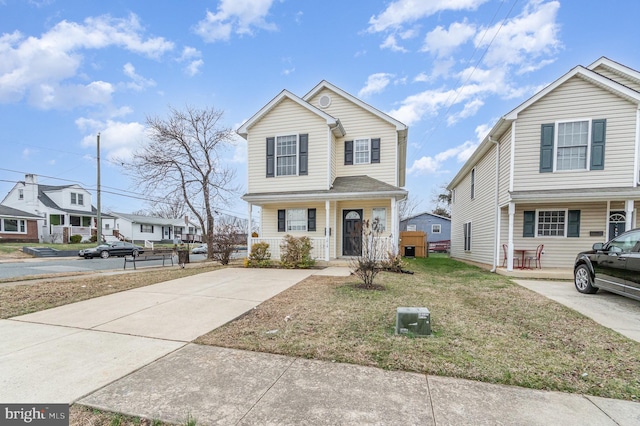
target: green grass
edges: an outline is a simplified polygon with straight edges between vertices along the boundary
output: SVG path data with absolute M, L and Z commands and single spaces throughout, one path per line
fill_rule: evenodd
M 354 277 L 343 278 L 314 276 L 271 299 L 243 317 L 197 339 L 199 343 L 380 367 L 385 369 L 409 371 L 540 389 L 582 393 L 615 398 L 634 400 L 640 396 L 640 343 L 628 339 L 570 309 L 515 284 L 505 277 L 440 256 L 432 256 L 426 259 L 408 260 L 405 268 L 415 271 L 415 275 L 380 273 L 375 282 L 384 286 L 385 290 L 360 290 Z M 400 306 L 427 307 L 431 313 L 433 335 L 427 338 L 394 335 L 396 309 Z

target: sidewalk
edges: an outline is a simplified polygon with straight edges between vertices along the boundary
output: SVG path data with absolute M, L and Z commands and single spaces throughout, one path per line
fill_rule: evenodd
M 393 425 L 456 425 L 475 424 L 540 425 L 640 425 L 640 403 L 555 392 L 549 392 L 413 373 L 384 371 L 376 368 L 191 344 L 193 339 L 235 318 L 312 274 L 345 275 L 349 271 L 341 266 L 321 270 L 267 270 L 228 268 L 161 283 L 0 321 L 0 402 L 75 402 L 106 410 L 183 424 L 189 415 L 196 418 L 198 426 L 210 424 L 277 425 L 355 425 L 370 424 Z

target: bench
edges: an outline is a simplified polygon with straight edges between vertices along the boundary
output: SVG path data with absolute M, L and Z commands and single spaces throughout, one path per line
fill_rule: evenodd
M 141 262 L 155 260 L 162 260 L 162 266 L 165 266 L 165 260 L 171 260 L 171 266 L 174 266 L 173 259 L 174 251 L 171 249 L 157 249 L 153 250 L 146 250 L 142 253 L 140 253 L 136 256 L 124 256 L 124 269 L 126 269 L 127 263 L 133 263 L 134 269 L 136 269 L 136 263 Z

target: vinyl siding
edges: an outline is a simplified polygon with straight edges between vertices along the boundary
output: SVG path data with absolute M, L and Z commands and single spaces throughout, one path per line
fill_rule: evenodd
M 574 77 L 519 114 L 516 124 L 516 143 L 514 173 L 514 191 L 533 190 L 610 187 L 615 186 L 631 186 L 633 182 L 636 118 L 636 107 L 627 101 L 578 77 Z M 580 120 L 582 119 L 606 119 L 606 141 L 604 170 L 584 171 L 568 171 L 549 173 L 539 173 L 541 124 L 553 123 L 559 120 Z
M 386 224 L 385 231 L 379 236 L 384 237 L 388 237 L 392 234 L 391 223 L 391 203 L 389 199 L 380 199 L 378 200 L 359 200 L 338 202 L 336 208 L 336 217 L 337 233 L 335 234 L 337 237 L 336 243 L 338 252 L 338 256 L 342 256 L 342 243 L 343 229 L 342 225 L 343 215 L 343 211 L 347 209 L 363 209 L 363 220 L 372 220 L 372 212 L 373 208 L 386 208 Z
M 258 193 L 280 191 L 318 190 L 327 189 L 328 139 L 328 127 L 325 120 L 289 99 L 285 99 L 269 112 L 250 129 L 247 142 L 248 148 L 248 193 Z M 289 135 L 309 134 L 308 150 L 308 176 L 278 176 L 271 178 L 266 178 L 266 138 L 271 137 Z
M 640 83 L 635 80 L 620 75 L 613 72 L 602 66 L 599 66 L 594 69 L 594 71 L 601 75 L 619 83 L 628 87 L 636 91 L 640 91 Z
M 509 192 L 511 161 L 511 148 L 512 144 L 511 135 L 511 130 L 509 130 L 500 140 L 499 148 L 500 152 L 499 178 L 500 182 L 499 187 L 499 205 L 502 205 L 508 202 L 510 197 Z
M 476 163 L 475 182 L 475 198 L 471 200 L 471 173 L 467 174 L 456 188 L 456 199 L 452 205 L 451 238 L 451 256 L 455 258 L 492 265 L 494 256 L 495 206 L 495 149 L 491 149 Z M 463 227 L 466 222 L 471 222 L 471 251 L 464 251 L 464 238 Z
M 395 127 L 386 121 L 363 109 L 328 89 L 323 89 L 308 101 L 313 105 L 318 106 L 319 97 L 326 94 L 332 98 L 331 105 L 323 110 L 332 116 L 340 120 L 346 132 L 345 138 L 336 138 L 334 145 L 336 176 L 340 177 L 347 176 L 367 175 L 378 180 L 397 186 L 396 159 L 396 143 L 397 135 Z M 381 138 L 380 164 L 344 165 L 344 141 L 357 139 L 360 138 Z
M 608 222 L 606 201 L 601 203 L 570 203 L 562 204 L 558 203 L 542 204 L 517 204 L 514 219 L 514 248 L 520 248 L 534 250 L 540 244 L 544 244 L 544 253 L 541 258 L 542 268 L 572 268 L 577 254 L 582 251 L 590 250 L 593 244 L 599 242 L 605 242 Z M 524 211 L 539 211 L 543 210 L 580 210 L 580 237 L 537 237 L 523 237 L 523 227 Z M 508 243 L 508 218 L 507 209 L 503 208 L 501 212 L 501 245 Z M 590 231 L 603 231 L 603 237 L 589 237 Z M 528 256 L 534 252 L 527 252 Z M 502 256 L 499 263 L 502 264 Z

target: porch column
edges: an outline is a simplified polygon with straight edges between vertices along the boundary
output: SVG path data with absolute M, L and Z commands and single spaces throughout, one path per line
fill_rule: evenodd
M 514 233 L 515 204 L 516 203 L 510 202 L 508 205 L 508 213 L 509 217 L 508 222 L 508 238 L 507 261 L 507 271 L 513 271 L 513 261 L 514 243 L 513 239 Z
M 399 249 L 398 246 L 399 231 L 398 212 L 397 204 L 396 200 L 393 196 L 391 199 L 391 217 L 392 221 L 391 225 L 392 233 L 391 237 L 392 251 L 393 253 L 397 253 Z
M 634 200 L 627 200 L 625 204 L 626 218 L 626 224 L 625 229 L 628 230 L 635 228 L 634 227 L 635 218 L 633 217 L 634 209 Z
M 330 201 L 326 200 L 325 203 L 325 261 L 329 261 L 330 257 L 330 242 L 331 240 L 330 235 L 331 231 L 330 224 Z
M 252 224 L 252 204 L 248 202 L 248 214 L 247 235 L 247 257 L 251 252 Z

